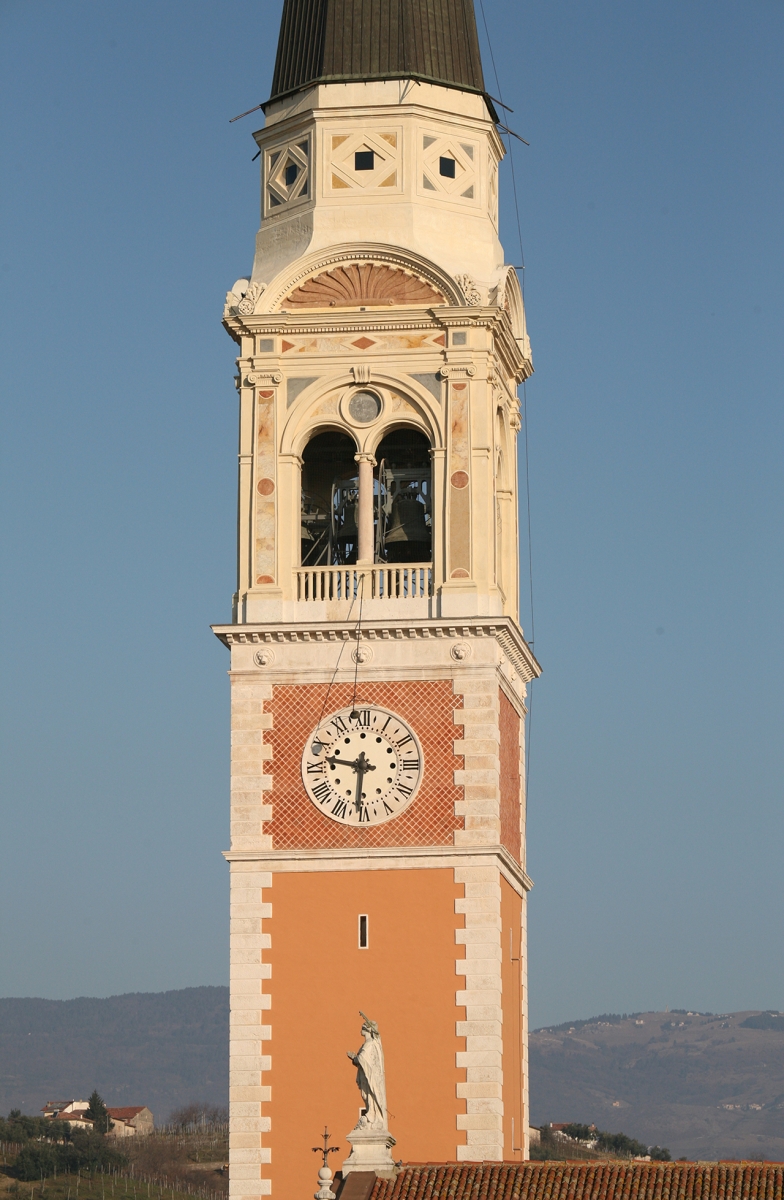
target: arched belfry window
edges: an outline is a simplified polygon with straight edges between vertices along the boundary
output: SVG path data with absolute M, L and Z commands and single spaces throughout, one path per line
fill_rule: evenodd
M 393 431 L 382 440 L 376 451 L 376 561 L 394 563 L 429 563 L 432 558 L 432 474 L 429 440 L 419 431 L 404 428 Z
M 301 562 L 303 566 L 325 566 L 356 563 L 358 550 L 358 509 L 359 493 L 357 464 L 355 458 L 357 448 L 353 438 L 336 430 L 317 434 L 307 445 L 303 453 L 301 492 Z
M 387 434 L 375 450 L 375 465 L 371 471 L 369 462 L 360 467 L 356 460 L 357 448 L 352 438 L 336 430 L 314 436 L 303 451 L 301 491 L 301 566 L 310 567 L 354 564 L 359 560 L 360 526 L 367 530 L 366 561 L 370 559 L 372 537 L 372 558 L 377 563 L 429 563 L 432 558 L 432 478 L 429 440 L 417 430 L 402 428 Z

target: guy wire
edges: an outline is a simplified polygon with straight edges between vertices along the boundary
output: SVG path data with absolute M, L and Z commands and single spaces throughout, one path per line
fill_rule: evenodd
M 529 454 L 529 443 L 526 381 L 523 381 L 523 406 L 524 452 L 526 490 L 529 579 L 529 595 L 531 619 L 531 635 L 529 643 L 533 648 L 535 639 L 534 616 L 530 491 Z M 522 297 L 525 305 L 525 265 L 520 213 L 513 148 L 511 136 L 507 133 L 507 142 L 512 178 L 515 213 L 520 255 Z M 525 793 L 527 802 L 529 776 L 530 772 L 530 752 L 533 698 L 533 679 L 529 686 L 525 765 L 526 787 Z M 479 0 L 480 9 L 499 99 L 503 103 L 503 95 L 490 36 L 483 0 Z
M 359 652 L 359 648 L 361 633 L 362 612 L 364 589 L 365 574 L 363 573 L 360 580 L 360 599 L 358 619 L 356 629 L 356 647 L 354 653 L 355 666 L 354 677 L 354 683 L 352 703 L 352 713 L 356 712 L 356 702 L 358 671 L 360 659 Z
M 342 655 L 347 643 L 345 640 L 341 645 L 335 667 L 326 693 L 317 725 L 317 729 L 320 727 L 334 682 L 340 666 Z M 356 592 L 352 599 L 347 618 L 350 621 L 352 611 L 357 598 Z M 364 575 L 362 579 L 364 583 Z

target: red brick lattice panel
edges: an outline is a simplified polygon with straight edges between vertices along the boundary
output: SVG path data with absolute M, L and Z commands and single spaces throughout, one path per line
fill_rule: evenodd
M 463 818 L 455 816 L 455 803 L 463 799 L 463 788 L 454 784 L 453 771 L 463 769 L 463 759 L 453 754 L 453 741 L 463 733 L 454 723 L 453 711 L 462 706 L 462 699 L 453 694 L 450 680 L 371 683 L 362 686 L 357 703 L 374 703 L 399 713 L 415 730 L 423 748 L 424 776 L 415 800 L 400 816 L 384 824 L 368 828 L 346 827 L 320 813 L 308 797 L 301 779 L 301 757 L 306 740 L 320 722 L 328 685 L 274 686 L 272 701 L 265 703 L 265 710 L 273 714 L 273 728 L 264 734 L 264 742 L 272 747 L 273 759 L 265 765 L 273 780 L 273 790 L 265 794 L 265 801 L 273 805 L 273 819 L 264 824 L 264 833 L 273 835 L 273 848 L 340 848 L 425 845 L 453 845 L 453 831 L 465 828 Z M 324 717 L 352 704 L 353 685 L 338 684 L 331 689 Z
M 500 803 L 501 841 L 517 861 L 521 863 L 521 794 L 519 737 L 520 733 L 520 717 L 506 696 L 500 692 Z
M 674 1200 L 781 1200 L 784 1183 L 784 1170 L 780 1164 L 748 1163 L 580 1163 L 544 1162 L 489 1164 L 432 1164 L 404 1166 L 395 1180 L 376 1179 L 369 1200 L 434 1200 L 438 1197 L 448 1197 L 452 1200 L 588 1200 Z

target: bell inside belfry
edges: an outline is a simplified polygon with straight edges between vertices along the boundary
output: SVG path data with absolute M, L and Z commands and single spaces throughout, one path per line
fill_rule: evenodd
M 379 563 L 430 563 L 432 556 L 431 469 L 429 442 L 420 432 L 401 428 L 387 435 L 376 450 L 372 500 L 373 516 L 374 562 Z M 303 451 L 301 499 L 301 566 L 306 567 L 349 565 L 357 562 L 359 543 L 359 482 L 355 442 L 345 434 L 330 431 L 316 435 Z
M 353 440 L 345 434 L 331 431 L 316 435 L 305 448 L 303 455 L 301 494 L 301 565 L 314 567 L 356 563 L 358 547 L 358 480 L 355 456 L 357 448 Z
M 409 429 L 399 429 L 386 436 L 376 450 L 377 470 L 376 501 L 376 561 L 392 563 L 428 563 L 432 557 L 431 466 L 429 442 L 420 432 Z

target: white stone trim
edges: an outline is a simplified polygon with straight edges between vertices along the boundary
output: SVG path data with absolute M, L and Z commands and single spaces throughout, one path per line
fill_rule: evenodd
M 224 851 L 223 855 L 229 863 L 254 863 L 259 869 L 278 873 L 298 873 L 369 870 L 407 870 L 437 867 L 457 869 L 461 867 L 491 863 L 520 896 L 534 887 L 533 882 L 502 845 L 460 847 L 459 851 L 452 847 L 425 847 L 397 846 L 350 849 L 294 849 L 266 852 L 263 848 L 253 851 Z
M 271 1100 L 271 1087 L 263 1081 L 272 1066 L 272 1027 L 269 1023 L 271 965 L 264 961 L 264 951 L 270 949 L 271 939 L 263 924 L 272 916 L 272 904 L 265 897 L 272 885 L 272 874 L 254 862 L 240 859 L 231 864 L 230 933 L 230 1029 L 229 1033 L 230 1105 L 230 1191 L 231 1200 L 256 1200 L 271 1193 L 271 1181 L 262 1177 L 263 1166 L 271 1162 L 271 1149 L 263 1144 L 263 1135 L 271 1129 L 270 1118 L 262 1114 L 262 1104 Z
M 464 768 L 454 771 L 454 782 L 463 788 L 463 798 L 455 810 L 464 818 L 464 828 L 454 832 L 454 843 L 461 848 L 480 845 L 495 846 L 500 844 L 501 831 L 500 814 L 500 749 L 499 694 L 496 670 L 485 667 L 481 672 L 462 673 L 453 680 L 453 693 L 462 697 L 462 707 L 454 710 L 453 719 L 455 726 L 463 726 L 463 737 L 454 739 L 454 753 L 464 756 Z
M 488 862 L 481 865 L 462 866 L 454 870 L 455 884 L 463 884 L 464 896 L 455 901 L 455 912 L 464 914 L 464 928 L 455 930 L 456 943 L 465 947 L 465 957 L 455 959 L 456 974 L 464 985 L 456 990 L 456 1005 L 465 1009 L 465 1019 L 456 1023 L 456 1036 L 465 1038 L 466 1050 L 456 1054 L 456 1065 L 465 1070 L 465 1082 L 457 1084 L 457 1098 L 465 1100 L 466 1112 L 457 1116 L 457 1129 L 465 1132 L 465 1143 L 455 1147 L 458 1162 L 503 1160 L 503 1135 L 502 1062 L 503 1036 L 501 967 L 502 963 L 501 874 L 497 863 Z

